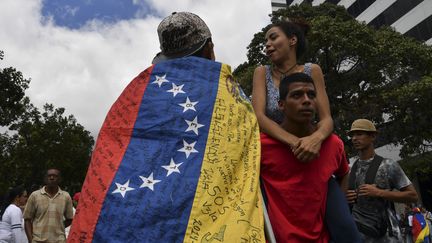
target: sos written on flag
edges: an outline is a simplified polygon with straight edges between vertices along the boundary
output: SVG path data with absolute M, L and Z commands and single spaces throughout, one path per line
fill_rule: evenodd
M 101 129 L 82 190 L 81 197 L 73 223 L 68 242 L 208 242 L 214 240 L 221 242 L 264 242 L 263 214 L 259 197 L 259 172 L 260 150 L 258 125 L 251 106 L 232 76 L 228 65 L 196 57 L 188 57 L 159 63 L 145 70 L 129 84 L 111 108 Z

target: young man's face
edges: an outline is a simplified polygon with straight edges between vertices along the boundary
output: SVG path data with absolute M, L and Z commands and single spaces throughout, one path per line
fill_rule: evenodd
M 46 185 L 49 186 L 58 186 L 58 185 L 60 181 L 60 172 L 58 170 L 54 169 L 49 169 L 47 172 L 45 179 Z
M 375 134 L 366 132 L 367 131 L 352 131 L 350 134 L 353 145 L 356 150 L 360 151 L 369 148 L 371 145 L 372 147 L 375 140 Z
M 315 115 L 316 111 L 316 93 L 314 85 L 311 83 L 295 82 L 288 85 L 288 92 L 285 98 L 279 102 L 279 107 L 284 114 L 285 118 L 291 121 L 298 123 L 307 123 L 311 122 Z

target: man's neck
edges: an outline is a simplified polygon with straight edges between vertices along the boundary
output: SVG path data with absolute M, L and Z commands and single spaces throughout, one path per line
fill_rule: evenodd
M 59 191 L 59 187 L 57 186 L 45 186 L 45 190 L 50 196 L 54 196 Z
M 375 155 L 375 151 L 373 146 L 371 146 L 369 147 L 359 151 L 359 159 L 362 160 L 368 160 L 374 157 Z
M 312 124 L 308 123 L 298 123 L 290 121 L 284 120 L 281 124 L 280 126 L 285 130 L 290 133 L 300 138 L 303 137 L 309 136 L 310 135 L 314 132 L 315 128 Z

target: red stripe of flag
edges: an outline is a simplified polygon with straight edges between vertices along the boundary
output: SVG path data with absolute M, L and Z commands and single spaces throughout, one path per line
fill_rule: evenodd
M 68 238 L 68 242 L 91 242 L 93 238 L 93 234 L 108 190 L 121 162 L 129 143 L 141 103 L 143 95 L 149 81 L 153 66 L 141 73 L 129 84 L 111 108 L 107 116 L 99 133 L 95 148 L 81 193 L 81 197 L 72 226 L 70 234 Z

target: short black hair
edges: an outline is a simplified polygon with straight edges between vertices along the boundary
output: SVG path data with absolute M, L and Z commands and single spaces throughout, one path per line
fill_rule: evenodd
M 293 83 L 298 82 L 307 83 L 311 83 L 314 85 L 313 79 L 308 75 L 302 72 L 296 72 L 298 73 L 293 73 L 289 75 L 284 77 L 281 81 L 279 86 L 279 90 L 280 100 L 284 100 L 286 97 L 289 91 L 288 86 Z

